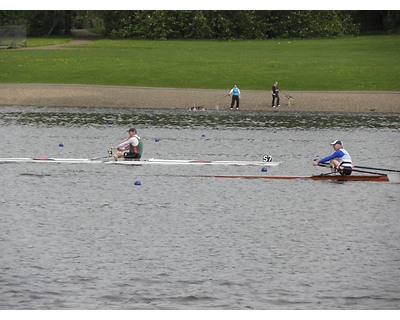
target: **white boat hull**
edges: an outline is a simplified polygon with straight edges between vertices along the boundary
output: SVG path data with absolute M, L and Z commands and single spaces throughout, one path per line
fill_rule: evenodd
M 236 166 L 260 166 L 271 167 L 279 165 L 282 162 L 247 161 L 213 160 L 181 160 L 159 159 L 154 159 L 154 158 L 135 161 L 131 161 L 123 160 L 117 161 L 107 158 L 103 159 L 69 158 L 0 158 L 0 163 L 54 163 L 99 164 L 135 165 L 145 165 L 149 164 L 166 165 L 213 165 Z

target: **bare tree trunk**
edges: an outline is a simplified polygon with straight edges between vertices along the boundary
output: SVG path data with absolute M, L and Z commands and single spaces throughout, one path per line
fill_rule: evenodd
M 49 18 L 49 28 L 47 34 L 47 36 L 50 36 L 52 33 L 54 29 L 57 25 L 59 21 L 60 17 L 60 12 L 58 11 L 48 11 L 47 14 L 51 15 Z

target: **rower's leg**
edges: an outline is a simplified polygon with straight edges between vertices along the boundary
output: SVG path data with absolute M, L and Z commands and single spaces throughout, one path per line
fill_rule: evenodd
M 330 161 L 331 171 L 332 172 L 337 172 L 340 164 L 339 163 L 336 159 L 334 159 Z

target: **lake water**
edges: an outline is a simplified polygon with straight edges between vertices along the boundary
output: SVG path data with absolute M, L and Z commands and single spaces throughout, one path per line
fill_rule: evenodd
M 265 153 L 284 163 L 265 172 L 258 167 L 174 166 L 149 165 L 131 167 L 100 164 L 0 164 L 1 181 L 0 194 L 0 309 L 7 309 L 288 309 L 400 309 L 400 185 L 387 183 L 277 180 L 255 180 L 200 178 L 195 175 L 229 174 L 274 175 L 307 175 L 325 170 L 311 166 L 313 158 L 331 154 L 331 140 L 342 139 L 357 165 L 399 169 L 400 114 L 305 114 L 295 113 L 164 110 L 153 110 L 2 107 L 0 111 L 0 157 L 44 157 L 89 158 L 106 156 L 108 149 L 126 138 L 128 128 L 135 125 L 145 145 L 143 158 L 235 160 L 260 160 Z

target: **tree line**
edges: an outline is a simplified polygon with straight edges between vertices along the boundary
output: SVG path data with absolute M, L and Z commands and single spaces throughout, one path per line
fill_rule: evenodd
M 68 35 L 75 28 L 99 29 L 106 37 L 141 39 L 246 39 L 301 38 L 330 37 L 348 35 L 356 35 L 362 33 L 372 33 L 397 32 L 400 26 L 400 11 L 377 10 L 373 11 L 350 11 L 330 10 L 320 11 L 316 10 L 282 11 L 246 10 L 242 11 L 204 10 L 193 11 L 183 10 L 175 10 L 165 11 L 161 10 L 117 11 L 39 10 L 41 11 L 0 11 L 0 25 L 26 24 L 28 36 Z

